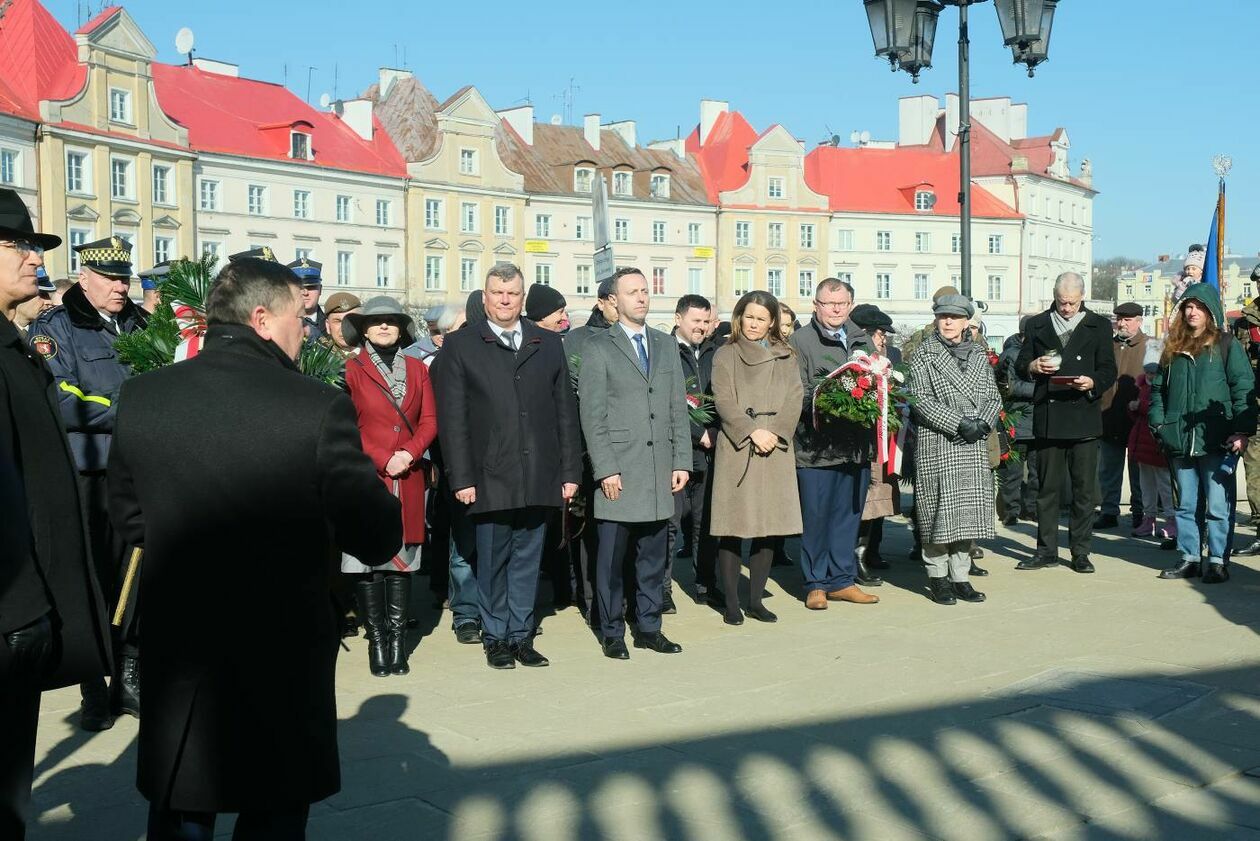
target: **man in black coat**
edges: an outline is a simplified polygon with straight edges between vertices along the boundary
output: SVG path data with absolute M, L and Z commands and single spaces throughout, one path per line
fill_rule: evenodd
M 561 337 L 521 318 L 525 286 L 518 267 L 502 263 L 489 271 L 483 293 L 487 320 L 449 335 L 433 367 L 445 467 L 458 504 L 465 505 L 474 522 L 484 649 L 489 666 L 500 669 L 549 664 L 533 647 L 535 598 L 546 523 L 549 513 L 574 497 L 581 475 L 581 453 L 577 409 Z
M 273 262 L 248 258 L 229 263 L 219 274 L 207 300 L 208 331 L 202 351 L 192 359 L 132 379 L 123 385 L 109 466 L 110 514 L 127 543 L 144 547 L 140 581 L 147 652 L 140 665 L 146 705 L 139 731 L 138 788 L 150 802 L 149 840 L 211 837 L 217 812 L 240 812 L 234 839 L 302 839 L 309 805 L 340 790 L 334 679 L 340 620 L 332 595 L 331 544 L 373 566 L 389 561 L 402 543 L 402 512 L 362 450 L 353 404 L 340 390 L 301 374 L 294 363 L 303 342 L 299 281 L 288 268 Z M 242 619 L 262 633 L 256 640 L 239 640 Z
M 102 677 L 109 669 L 108 621 L 89 557 L 72 453 L 60 419 L 51 373 L 38 353 L 33 352 L 12 322 L 17 306 L 37 295 L 36 271 L 43 263 L 43 251 L 61 245 L 60 237 L 35 232 L 22 199 L 13 190 L 0 190 L 0 512 L 0 690 L 0 839 L 19 841 L 25 837 L 25 820 L 30 794 L 41 691 Z
M 1016 569 L 1037 569 L 1058 564 L 1058 517 L 1060 509 L 1060 490 L 1065 477 L 1071 481 L 1072 505 L 1070 521 L 1071 569 L 1079 573 L 1094 573 L 1090 555 L 1093 514 L 1098 494 L 1098 442 L 1104 431 L 1100 400 L 1115 381 L 1117 373 L 1110 320 L 1084 308 L 1085 281 L 1077 273 L 1065 272 L 1055 280 L 1053 305 L 1047 312 L 1031 317 L 1023 330 L 1024 341 L 1015 364 L 1016 375 L 1034 379 L 1033 425 L 1040 486 L 1038 498 L 1038 543 L 1035 557 L 1020 562 Z
M 1006 340 L 995 369 L 997 384 L 1010 409 L 1020 413 L 1015 422 L 1015 439 L 1010 446 L 1017 456 L 1006 461 L 999 470 L 1001 495 L 1004 505 L 1003 525 L 1014 526 L 1020 519 L 1036 522 L 1038 483 L 1036 449 L 1033 444 L 1032 423 L 1032 403 L 1035 392 L 1035 384 L 1031 378 L 1019 376 L 1014 368 L 1023 344 L 1022 332 L 1031 316 L 1022 316 L 1020 323 L 1020 331 Z
M 707 512 L 712 489 L 708 480 L 712 472 L 714 445 L 718 429 L 717 413 L 712 411 L 713 421 L 706 426 L 690 421 L 693 462 L 689 480 L 682 490 L 674 494 L 675 507 L 669 526 L 670 539 L 667 556 L 663 613 L 670 614 L 676 612 L 672 594 L 672 562 L 679 544 L 690 551 L 693 561 L 696 604 L 707 602 L 716 586 L 716 541 L 709 535 Z M 700 295 L 689 294 L 680 298 L 676 307 L 674 336 L 677 343 L 688 395 L 711 395 L 712 363 L 718 345 L 706 337 L 713 314 L 710 302 Z

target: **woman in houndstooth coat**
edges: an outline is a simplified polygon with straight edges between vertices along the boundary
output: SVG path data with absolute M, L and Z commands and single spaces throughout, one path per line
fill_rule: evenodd
M 968 581 L 970 542 L 994 536 L 994 481 L 985 440 L 997 422 L 1001 401 L 985 349 L 965 338 L 968 320 L 975 312 L 970 299 L 960 295 L 945 295 L 934 304 L 936 330 L 921 345 L 910 361 L 908 385 L 914 400 L 912 410 L 918 433 L 915 467 L 915 513 L 917 529 L 923 542 L 923 558 L 928 570 L 931 597 L 940 604 L 955 604 L 958 598 L 973 602 L 984 601 L 984 594 L 976 591 Z

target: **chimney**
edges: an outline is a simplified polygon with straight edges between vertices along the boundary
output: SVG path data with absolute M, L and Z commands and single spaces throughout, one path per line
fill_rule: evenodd
M 1010 132 L 1011 140 L 1021 140 L 1027 138 L 1028 108 L 1027 104 L 1022 103 L 1010 105 Z
M 595 151 L 599 151 L 600 147 L 600 134 L 601 130 L 599 114 L 588 114 L 584 116 L 583 129 L 585 140 Z
M 193 65 L 204 72 L 233 77 L 239 77 L 239 65 L 198 57 L 193 57 Z
M 379 69 L 379 99 L 384 100 L 388 95 L 394 83 L 399 80 L 415 78 L 410 70 L 383 67 Z
M 960 113 L 959 95 L 952 93 L 946 93 L 944 142 L 945 152 L 951 152 L 957 143 L 957 135 Z
M 898 144 L 904 146 L 917 146 L 927 144 L 936 126 L 937 118 L 940 112 L 939 104 L 936 98 L 930 95 L 899 98 L 899 131 Z
M 618 134 L 629 147 L 634 148 L 637 146 L 636 137 L 636 125 L 635 121 L 629 120 L 624 120 L 611 123 L 607 127 Z
M 706 141 L 719 116 L 729 110 L 729 103 L 725 101 L 702 99 L 700 105 L 700 116 L 699 139 L 702 147 Z
M 344 123 L 363 139 L 370 142 L 373 138 L 374 129 L 373 116 L 373 103 L 367 99 L 358 98 L 351 100 L 346 100 L 335 104 L 334 111 Z
M 533 105 L 524 105 L 513 108 L 505 109 L 497 112 L 501 119 L 510 125 L 528 146 L 532 146 L 534 141 L 533 136 L 535 114 Z

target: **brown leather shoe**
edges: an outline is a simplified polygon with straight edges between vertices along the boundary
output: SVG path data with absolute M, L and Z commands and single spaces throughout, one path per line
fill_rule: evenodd
M 808 592 L 805 602 L 807 608 L 813 610 L 824 610 L 828 608 L 827 601 L 828 597 L 824 590 L 816 589 Z
M 879 597 L 875 595 L 867 593 L 859 589 L 857 585 L 851 585 L 842 589 L 826 593 L 826 599 L 830 601 L 843 601 L 858 604 L 871 604 L 879 602 Z

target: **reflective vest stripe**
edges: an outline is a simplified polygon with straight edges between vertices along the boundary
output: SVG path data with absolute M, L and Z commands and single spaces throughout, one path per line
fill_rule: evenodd
M 81 389 L 62 380 L 59 384 L 60 390 L 70 394 L 85 402 L 97 403 L 107 407 L 111 406 L 111 401 L 105 397 L 90 395 L 86 395 Z

